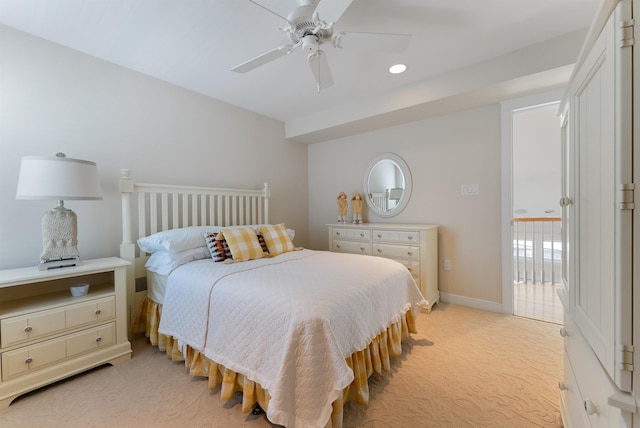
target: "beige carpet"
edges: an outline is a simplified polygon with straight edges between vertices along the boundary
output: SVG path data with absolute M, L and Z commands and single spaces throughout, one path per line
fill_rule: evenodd
M 394 361 L 391 373 L 370 378 L 371 389 L 370 404 L 365 407 L 350 403 L 345 410 L 345 427 L 560 427 L 558 381 L 561 377 L 561 356 L 562 344 L 557 325 L 441 303 L 429 314 L 418 317 L 419 332 L 403 345 L 403 355 Z M 133 342 L 134 352 L 132 360 L 114 367 L 106 366 L 17 398 L 8 409 L 0 411 L 0 427 L 232 427 L 243 426 L 259 428 L 273 426 L 262 416 L 242 415 L 238 402 L 221 402 L 219 394 L 208 392 L 206 381 L 190 377 L 180 364 L 173 363 L 141 338 Z

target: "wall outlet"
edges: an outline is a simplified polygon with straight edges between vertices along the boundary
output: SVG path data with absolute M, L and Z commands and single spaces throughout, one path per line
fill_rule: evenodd
M 447 271 L 451 270 L 452 266 L 451 260 L 444 260 L 443 267 L 445 268 L 443 269 Z
M 463 196 L 478 195 L 479 193 L 479 185 L 477 184 L 465 184 L 461 185 L 461 195 Z

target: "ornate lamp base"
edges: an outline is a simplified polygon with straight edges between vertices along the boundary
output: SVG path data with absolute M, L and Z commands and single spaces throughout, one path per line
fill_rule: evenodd
M 39 270 L 45 270 L 66 267 L 77 266 L 82 264 L 77 247 L 77 216 L 72 210 L 65 208 L 62 200 L 59 200 L 56 207 L 45 212 L 42 218 L 42 237 L 43 249 L 40 259 Z

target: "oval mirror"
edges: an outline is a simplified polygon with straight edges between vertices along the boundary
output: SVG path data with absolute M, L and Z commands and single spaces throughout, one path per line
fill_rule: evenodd
M 365 190 L 365 199 L 370 210 L 375 214 L 382 217 L 391 217 L 397 215 L 408 204 L 411 193 L 412 184 L 410 171 L 406 163 L 398 156 L 392 153 L 383 153 L 372 160 L 365 171 L 363 186 Z

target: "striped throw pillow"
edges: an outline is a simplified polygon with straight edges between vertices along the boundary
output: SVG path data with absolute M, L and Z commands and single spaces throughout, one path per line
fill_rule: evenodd
M 288 232 L 285 224 L 283 223 L 276 225 L 270 225 L 260 226 L 260 231 L 264 239 L 270 255 L 273 256 L 287 252 L 294 251 L 295 247 Z
M 223 228 L 221 232 L 229 247 L 233 260 L 237 262 L 263 258 L 265 256 L 259 241 L 255 228 L 251 227 L 245 227 L 243 228 L 232 228 L 234 229 Z
M 206 243 L 212 258 L 216 262 L 224 262 L 224 260 L 232 258 L 230 250 L 225 240 L 219 238 L 219 233 L 209 232 L 211 233 L 205 233 L 205 239 Z

